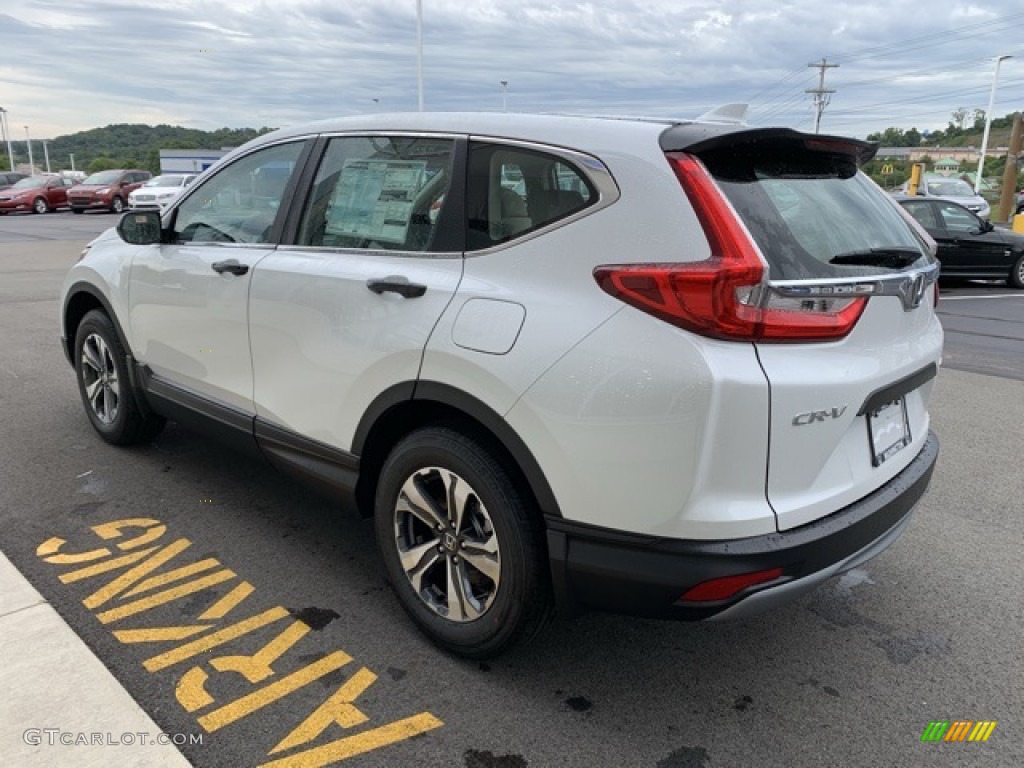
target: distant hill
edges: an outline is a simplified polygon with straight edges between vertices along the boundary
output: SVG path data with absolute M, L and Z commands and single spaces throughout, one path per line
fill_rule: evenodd
M 107 168 L 132 167 L 147 169 L 154 173 L 159 173 L 159 149 L 215 149 L 238 146 L 273 129 L 268 127 L 235 129 L 224 128 L 213 131 L 205 131 L 169 125 L 114 124 L 103 127 L 60 136 L 48 141 L 50 164 L 53 171 L 71 168 L 70 154 L 74 155 L 75 169 L 91 172 Z M 28 163 L 28 152 L 24 141 L 12 141 L 16 163 Z M 42 141 L 32 139 L 33 159 L 38 167 L 45 167 Z M 6 153 L 0 153 L 0 169 L 6 169 Z
M 951 120 L 946 129 L 930 132 L 926 137 L 915 128 L 905 129 L 891 127 L 879 132 L 868 134 L 866 138 L 871 141 L 878 141 L 882 147 L 917 147 L 926 145 L 948 147 L 980 147 L 984 126 L 983 112 L 970 124 L 957 125 Z M 1013 113 L 992 119 L 988 147 L 1008 146 L 1013 120 Z

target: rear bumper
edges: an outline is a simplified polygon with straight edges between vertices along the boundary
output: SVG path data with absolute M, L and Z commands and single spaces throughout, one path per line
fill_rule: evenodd
M 666 539 L 619 532 L 549 517 L 547 535 L 553 582 L 560 609 L 571 613 L 583 607 L 649 617 L 694 620 L 747 616 L 773 608 L 797 597 L 832 576 L 853 568 L 880 553 L 902 533 L 913 509 L 928 487 L 939 450 L 938 438 L 931 432 L 920 452 L 899 475 L 863 499 L 824 518 L 784 532 L 742 539 L 713 541 Z M 775 568 L 783 568 L 783 577 L 714 603 L 681 601 L 681 595 L 690 588 L 708 580 Z

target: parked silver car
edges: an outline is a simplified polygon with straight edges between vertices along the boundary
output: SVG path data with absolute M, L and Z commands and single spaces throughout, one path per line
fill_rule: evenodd
M 924 175 L 917 190 L 917 196 L 949 200 L 964 206 L 977 215 L 987 219 L 991 212 L 989 203 L 980 195 L 976 194 L 970 185 L 961 179 L 935 175 Z M 896 195 L 897 199 L 908 199 L 909 180 L 900 187 Z

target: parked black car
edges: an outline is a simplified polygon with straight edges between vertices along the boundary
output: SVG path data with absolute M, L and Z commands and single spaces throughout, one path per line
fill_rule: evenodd
M 16 172 L 0 172 L 0 189 L 4 189 L 10 187 L 18 181 L 27 177 L 27 174 Z
M 928 232 L 937 242 L 942 275 L 948 277 L 993 278 L 1005 279 L 1013 288 L 1024 289 L 1024 236 L 1007 229 L 997 228 L 990 222 L 980 218 L 965 207 L 951 201 L 904 199 L 899 202 Z

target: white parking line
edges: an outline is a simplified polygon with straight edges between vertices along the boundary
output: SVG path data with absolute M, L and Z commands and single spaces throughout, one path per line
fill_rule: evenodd
M 940 303 L 948 301 L 961 300 L 974 300 L 978 299 L 982 300 L 987 299 L 1010 298 L 1024 298 L 1024 292 L 1011 294 L 980 295 L 976 296 L 940 296 Z

